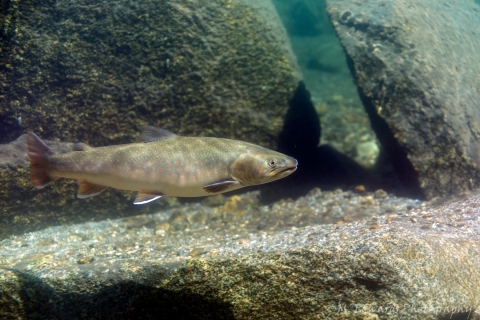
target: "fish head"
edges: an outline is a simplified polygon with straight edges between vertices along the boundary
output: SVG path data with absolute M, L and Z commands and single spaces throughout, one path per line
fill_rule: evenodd
M 296 159 L 274 151 L 262 148 L 257 149 L 259 150 L 250 150 L 240 155 L 230 163 L 229 168 L 230 174 L 243 185 L 248 186 L 262 184 L 277 180 L 285 177 L 293 173 L 297 168 L 298 163 Z

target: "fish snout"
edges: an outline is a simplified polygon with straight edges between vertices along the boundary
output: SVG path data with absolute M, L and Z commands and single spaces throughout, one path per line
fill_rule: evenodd
M 286 168 L 296 170 L 298 165 L 298 161 L 294 158 L 291 158 L 287 159 L 287 161 Z
M 285 163 L 280 171 L 281 174 L 285 176 L 289 175 L 295 171 L 296 171 L 298 165 L 298 161 L 295 159 L 291 157 L 285 159 Z
M 291 164 L 291 169 L 293 170 L 292 172 L 296 170 L 298 166 L 298 161 L 296 159 L 292 158 L 291 161 L 292 159 Z
M 296 159 L 292 158 L 294 162 L 294 165 L 293 165 L 295 168 L 296 169 L 298 165 L 298 161 Z

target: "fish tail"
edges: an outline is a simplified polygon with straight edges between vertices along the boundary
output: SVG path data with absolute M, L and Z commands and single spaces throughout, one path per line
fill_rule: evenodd
M 27 132 L 27 153 L 30 159 L 30 178 L 33 185 L 37 188 L 42 188 L 58 179 L 49 177 L 47 170 L 49 161 L 49 155 L 53 154 L 53 150 L 49 147 L 36 135 L 32 132 Z

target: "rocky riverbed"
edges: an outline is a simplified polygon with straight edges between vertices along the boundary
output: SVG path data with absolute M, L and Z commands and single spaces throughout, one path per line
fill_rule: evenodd
M 4 269 L 0 276 L 1 288 L 0 313 L 7 319 L 46 317 L 50 319 L 77 318 L 126 318 L 136 315 L 148 319 L 156 316 L 204 319 L 208 318 L 239 319 L 263 318 L 304 319 L 346 318 L 433 319 L 452 312 L 461 317 L 467 312 L 473 313 L 479 301 L 478 283 L 480 276 L 478 269 L 479 243 L 480 195 L 470 194 L 450 199 L 425 202 L 394 197 L 381 190 L 369 193 L 360 186 L 353 192 L 312 190 L 308 195 L 295 201 L 286 199 L 268 206 L 259 205 L 256 192 L 228 197 L 221 196 L 206 198 L 202 204 L 172 202 L 170 209 L 158 213 L 105 221 L 54 227 L 20 236 L 13 236 L 1 242 L 0 264 Z

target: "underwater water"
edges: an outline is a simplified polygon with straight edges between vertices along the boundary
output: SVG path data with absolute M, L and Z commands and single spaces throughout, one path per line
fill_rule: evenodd
M 0 2 L 0 319 L 478 319 L 480 299 L 478 260 L 480 249 L 479 139 L 480 67 L 476 62 L 480 48 L 480 6 L 477 0 L 205 0 L 197 1 L 175 0 L 44 0 Z

